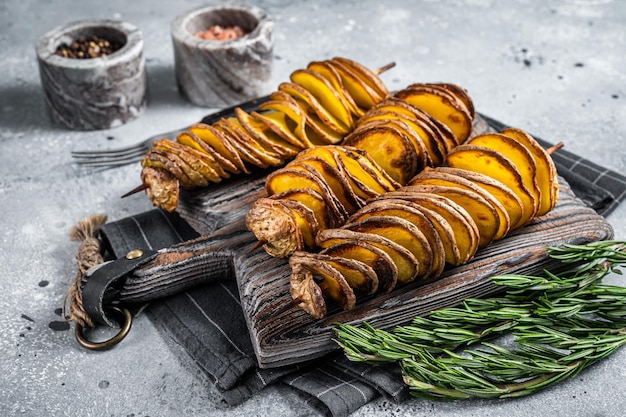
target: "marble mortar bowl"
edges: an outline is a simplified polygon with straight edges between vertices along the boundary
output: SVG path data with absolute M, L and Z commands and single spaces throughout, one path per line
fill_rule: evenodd
M 60 125 L 73 130 L 95 130 L 112 128 L 122 125 L 140 115 L 146 107 L 147 95 L 147 79 L 146 75 L 142 33 L 132 24 L 120 21 L 94 19 L 70 23 L 53 29 L 38 40 L 36 47 L 40 76 L 48 112 L 52 120 Z M 122 47 L 108 56 L 86 59 L 68 58 L 54 54 L 58 47 L 76 40 L 92 38 L 94 36 L 121 43 Z
M 171 32 L 174 50 L 176 78 L 180 94 L 197 106 L 219 108 L 235 105 L 263 95 L 267 93 L 271 76 L 273 57 L 273 21 L 265 11 L 255 6 L 232 4 L 219 4 L 197 8 L 181 15 L 174 19 L 171 24 Z M 240 26 L 247 34 L 234 40 L 204 40 L 195 34 L 205 31 L 215 25 L 226 27 Z

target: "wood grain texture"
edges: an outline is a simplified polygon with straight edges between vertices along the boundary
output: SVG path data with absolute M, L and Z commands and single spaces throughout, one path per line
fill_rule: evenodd
M 562 180 L 559 202 L 554 210 L 521 229 L 479 251 L 471 262 L 463 266 L 447 269 L 439 280 L 429 283 L 414 283 L 384 295 L 358 298 L 356 307 L 349 312 L 330 307 L 326 318 L 317 321 L 292 303 L 289 287 L 290 268 L 286 259 L 272 258 L 259 247 L 253 234 L 245 229 L 244 217 L 253 201 L 265 194 L 264 183 L 266 172 L 258 171 L 252 175 L 237 177 L 201 191 L 184 193 L 178 211 L 196 230 L 203 234 L 201 238 L 166 249 L 127 281 L 121 295 L 121 301 L 136 302 L 147 301 L 203 283 L 235 278 L 238 283 L 243 311 L 260 366 L 268 368 L 303 362 L 322 356 L 339 347 L 333 342 L 333 324 L 337 322 L 356 324 L 366 321 L 375 326 L 386 329 L 409 322 L 414 316 L 427 314 L 432 310 L 455 305 L 465 298 L 491 295 L 500 290 L 489 280 L 492 275 L 507 273 L 535 274 L 546 268 L 556 267 L 557 263 L 547 257 L 547 247 L 565 244 L 581 244 L 613 238 L 613 230 L 606 220 L 577 198 L 566 183 Z
M 465 298 L 485 296 L 496 293 L 499 289 L 491 282 L 490 277 L 497 274 L 510 273 L 534 274 L 558 265 L 547 256 L 546 247 L 566 244 L 579 244 L 608 239 L 613 236 L 612 228 L 603 218 L 582 204 L 564 183 L 560 197 L 560 202 L 553 211 L 500 241 L 494 243 L 479 251 L 473 261 L 465 265 L 447 270 L 438 281 L 422 285 L 415 283 L 385 295 L 358 299 L 356 307 L 352 311 L 330 310 L 326 318 L 319 320 L 314 319 L 295 306 L 285 309 L 281 309 L 290 304 L 289 283 L 290 268 L 285 261 L 273 260 L 269 262 L 263 260 L 262 249 L 246 257 L 238 256 L 235 262 L 242 304 L 258 359 L 261 367 L 273 367 L 295 363 L 321 356 L 339 347 L 332 341 L 332 325 L 337 322 L 356 324 L 366 321 L 374 326 L 388 329 L 408 322 L 417 315 L 424 315 L 435 309 L 456 305 Z

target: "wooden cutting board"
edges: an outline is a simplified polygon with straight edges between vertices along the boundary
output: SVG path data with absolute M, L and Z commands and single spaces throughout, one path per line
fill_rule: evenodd
M 289 288 L 290 268 L 286 259 L 271 258 L 262 248 L 254 248 L 257 239 L 245 228 L 244 217 L 252 202 L 265 194 L 264 187 L 265 172 L 258 172 L 252 175 L 236 178 L 198 192 L 184 193 L 177 211 L 201 234 L 209 234 L 215 246 L 209 255 L 223 263 L 224 270 L 235 275 L 238 283 L 242 306 L 260 367 L 269 368 L 307 361 L 324 355 L 339 348 L 333 340 L 333 324 L 337 322 L 356 324 L 366 321 L 374 326 L 386 329 L 409 322 L 414 316 L 427 314 L 432 310 L 455 305 L 465 298 L 486 296 L 497 292 L 498 288 L 492 284 L 490 277 L 496 274 L 510 273 L 535 274 L 557 265 L 547 256 L 546 247 L 566 244 L 581 244 L 613 238 L 613 230 L 606 220 L 584 205 L 572 192 L 568 185 L 562 180 L 559 202 L 554 210 L 523 228 L 479 251 L 472 262 L 460 267 L 447 269 L 438 281 L 422 285 L 414 283 L 381 296 L 370 296 L 358 299 L 356 307 L 350 311 L 329 308 L 327 318 L 316 320 L 291 303 Z

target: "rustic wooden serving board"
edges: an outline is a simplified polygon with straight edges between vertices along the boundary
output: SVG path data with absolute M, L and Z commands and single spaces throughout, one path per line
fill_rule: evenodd
M 389 328 L 406 323 L 417 315 L 424 315 L 433 310 L 458 304 L 463 298 L 486 296 L 497 292 L 498 288 L 492 284 L 490 277 L 496 274 L 511 273 L 535 274 L 556 264 L 547 256 L 546 247 L 567 244 L 581 244 L 612 238 L 612 227 L 602 218 L 576 198 L 567 184 L 562 180 L 559 202 L 554 210 L 525 227 L 479 251 L 471 263 L 447 270 L 439 281 L 421 285 L 415 283 L 381 296 L 358 299 L 356 307 L 349 312 L 330 308 L 326 318 L 316 320 L 291 303 L 289 288 L 290 268 L 286 259 L 271 258 L 262 248 L 254 248 L 257 239 L 245 228 L 244 217 L 252 202 L 264 194 L 264 172 L 259 172 L 254 175 L 237 178 L 199 192 L 185 193 L 179 206 L 179 212 L 198 232 L 210 236 L 202 238 L 205 244 L 197 256 L 204 256 L 211 266 L 209 273 L 227 275 L 234 274 L 238 283 L 243 310 L 260 367 L 268 368 L 303 362 L 322 356 L 338 348 L 333 339 L 333 324 L 337 322 L 356 324 L 364 321 L 381 328 Z M 193 273 L 193 279 L 202 280 L 197 273 Z

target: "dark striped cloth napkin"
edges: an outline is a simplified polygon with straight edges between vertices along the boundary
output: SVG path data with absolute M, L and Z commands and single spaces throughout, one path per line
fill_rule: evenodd
M 201 371 L 214 385 L 225 407 L 239 404 L 270 384 L 284 384 L 296 390 L 303 402 L 323 415 L 346 416 L 381 395 L 399 402 L 408 398 L 409 394 L 401 379 L 400 370 L 394 365 L 371 366 L 350 362 L 339 352 L 312 363 L 273 369 L 259 369 L 255 357 L 240 302 L 237 285 L 234 280 L 219 282 L 192 289 L 151 304 L 145 311 L 181 357 L 181 362 L 193 367 L 193 372 Z M 101 230 L 101 238 L 110 258 L 122 257 L 131 249 L 158 249 L 197 237 L 197 233 L 175 214 L 169 214 L 156 209 L 104 225 Z M 626 177 L 563 150 L 559 150 L 553 156 L 560 175 L 567 180 L 576 194 L 588 205 L 606 217 L 626 196 Z M 500 130 L 506 126 L 501 123 L 483 116 L 493 128 Z M 539 139 L 543 146 L 549 147 L 548 143 Z

